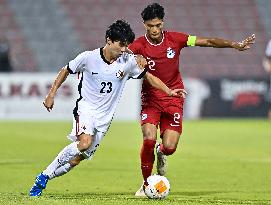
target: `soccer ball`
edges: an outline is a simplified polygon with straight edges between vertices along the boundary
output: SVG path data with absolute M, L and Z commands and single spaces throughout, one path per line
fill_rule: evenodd
M 148 198 L 153 199 L 162 199 L 169 195 L 170 189 L 170 184 L 167 178 L 163 176 L 157 175 L 152 175 L 147 178 L 148 187 L 147 185 L 145 188 L 145 193 Z

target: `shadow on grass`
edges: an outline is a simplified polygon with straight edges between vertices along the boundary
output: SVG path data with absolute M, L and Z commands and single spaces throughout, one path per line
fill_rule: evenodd
M 75 199 L 73 200 L 80 199 L 104 199 L 108 198 L 123 199 L 138 199 L 138 197 L 136 197 L 134 196 L 134 192 L 105 192 L 98 192 L 100 193 L 95 192 L 93 193 L 88 192 L 84 193 L 74 193 L 66 194 L 68 193 L 63 194 L 53 193 L 48 193 L 43 195 L 44 197 L 54 199 Z M 190 191 L 192 192 L 172 192 L 171 191 L 170 196 L 174 196 L 174 198 L 177 198 L 191 196 L 204 196 L 209 195 L 223 193 L 227 193 L 224 191 L 200 191 L 194 192 Z M 144 198 L 140 198 L 140 199 L 144 200 L 144 199 L 148 200 L 149 199 L 142 197 Z
M 53 193 L 55 194 L 50 193 L 44 194 L 44 197 L 48 198 L 61 199 L 83 199 L 83 198 L 87 199 L 110 198 L 132 198 L 134 197 L 134 193 L 130 192 L 124 192 L 112 193 L 104 192 L 94 193 L 89 192 L 85 193 L 73 193 L 67 194 L 69 193 L 63 194 Z

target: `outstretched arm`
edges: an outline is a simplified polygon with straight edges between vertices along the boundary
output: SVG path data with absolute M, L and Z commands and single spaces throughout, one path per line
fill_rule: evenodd
M 43 104 L 49 112 L 53 109 L 54 103 L 54 98 L 56 94 L 58 89 L 61 85 L 66 79 L 69 74 L 69 72 L 67 68 L 67 66 L 66 66 L 62 68 L 58 74 L 52 86 L 43 103 Z
M 152 86 L 158 89 L 163 91 L 164 92 L 169 96 L 175 96 L 185 98 L 187 93 L 184 89 L 176 89 L 172 90 L 165 85 L 160 79 L 152 75 L 151 73 L 147 72 L 144 77 Z
M 197 37 L 195 42 L 195 46 L 207 47 L 222 48 L 232 48 L 242 51 L 249 49 L 252 44 L 254 44 L 255 40 L 255 34 L 254 34 L 239 42 L 217 38 L 211 38 Z

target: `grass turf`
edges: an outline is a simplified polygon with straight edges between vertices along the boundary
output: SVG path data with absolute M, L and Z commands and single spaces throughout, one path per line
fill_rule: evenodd
M 71 130 L 71 122 L 0 122 L 0 204 L 66 204 L 93 204 L 97 205 L 112 204 L 122 205 L 136 204 L 168 204 L 172 205 L 183 204 L 271 204 L 271 122 L 267 120 L 254 120 L 212 120 L 188 121 L 184 123 L 184 131 L 176 153 L 168 158 L 169 164 L 167 176 L 171 184 L 171 193 L 165 200 L 150 200 L 146 198 L 140 199 L 133 196 L 134 192 L 138 189 L 142 182 L 141 176 L 139 155 L 141 139 L 141 133 L 139 125 L 135 122 L 114 122 L 112 126 L 92 160 L 83 162 L 68 174 L 50 181 L 41 198 L 28 198 L 28 192 L 34 181 L 35 176 L 45 168 L 62 148 L 70 142 L 64 137 Z

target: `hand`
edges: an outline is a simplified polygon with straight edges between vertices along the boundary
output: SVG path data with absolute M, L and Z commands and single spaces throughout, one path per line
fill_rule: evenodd
M 254 33 L 253 35 L 252 35 L 249 37 L 248 37 L 244 40 L 240 42 L 237 42 L 233 43 L 233 48 L 238 49 L 236 50 L 243 51 L 249 49 L 251 45 L 255 43 L 255 42 L 256 37 Z
M 48 94 L 43 102 L 43 104 L 46 108 L 49 113 L 53 108 L 54 104 L 54 97 L 53 97 L 49 95 Z
M 187 92 L 186 90 L 182 89 L 172 89 L 174 90 L 170 90 L 169 95 L 170 96 L 178 97 L 185 98 L 186 98 Z
M 144 68 L 147 64 L 147 60 L 141 55 L 136 55 L 136 61 L 139 68 L 144 69 Z

